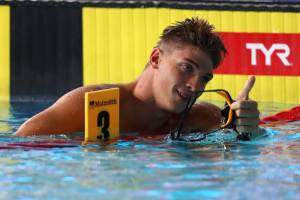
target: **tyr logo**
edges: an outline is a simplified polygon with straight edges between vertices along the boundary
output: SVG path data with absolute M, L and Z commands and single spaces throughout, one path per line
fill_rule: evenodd
M 257 65 L 257 51 L 259 50 L 264 54 L 265 58 L 265 64 L 266 66 L 270 66 L 272 64 L 271 61 L 272 54 L 276 51 L 280 51 L 275 53 L 279 59 L 280 59 L 284 66 L 289 66 L 293 65 L 287 59 L 290 54 L 290 49 L 288 45 L 286 44 L 274 44 L 268 49 L 261 43 L 246 43 L 246 48 L 251 50 L 251 65 Z

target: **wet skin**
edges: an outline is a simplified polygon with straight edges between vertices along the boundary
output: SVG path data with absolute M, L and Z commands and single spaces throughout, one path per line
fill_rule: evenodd
M 113 85 L 103 84 L 86 86 L 75 89 L 61 97 L 60 99 L 47 109 L 27 120 L 17 131 L 15 135 L 22 136 L 49 134 L 64 134 L 81 131 L 84 131 L 84 93 L 87 92 L 116 87 L 120 88 L 120 129 L 121 133 L 137 132 L 150 134 L 167 133 L 176 126 L 180 115 L 184 108 L 191 93 L 196 90 L 203 90 L 208 82 L 213 78 L 213 66 L 211 60 L 206 53 L 191 45 L 180 45 L 169 44 L 160 46 L 160 48 L 154 48 L 150 56 L 147 66 L 138 79 L 130 83 Z M 259 124 L 259 113 L 256 102 L 248 98 L 249 93 L 255 82 L 255 77 L 250 77 L 245 86 L 231 107 L 236 111 L 237 117 L 236 124 L 239 131 L 246 132 L 259 133 L 258 122 Z M 184 129 L 196 129 L 204 131 L 208 131 L 220 126 L 221 116 L 220 109 L 214 105 L 205 102 L 194 105 L 185 123 Z

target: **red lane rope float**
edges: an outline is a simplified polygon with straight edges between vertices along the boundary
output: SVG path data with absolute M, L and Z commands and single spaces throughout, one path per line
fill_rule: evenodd
M 80 143 L 66 141 L 58 140 L 46 140 L 44 141 L 39 141 L 21 142 L 14 142 L 4 143 L 0 143 L 0 149 L 25 149 L 23 150 L 30 149 L 42 149 L 57 148 L 76 147 L 80 145 Z
M 285 123 L 289 122 L 296 121 L 300 120 L 300 105 L 289 110 L 280 112 L 274 115 L 265 117 L 261 119 L 260 125 L 261 124 L 270 124 Z

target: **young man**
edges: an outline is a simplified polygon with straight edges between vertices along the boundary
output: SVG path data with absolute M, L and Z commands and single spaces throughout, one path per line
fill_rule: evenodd
M 168 132 L 176 127 L 178 120 L 186 105 L 189 98 L 194 91 L 204 90 L 206 85 L 213 77 L 213 69 L 217 68 L 227 52 L 222 41 L 214 31 L 214 27 L 204 20 L 196 18 L 190 18 L 168 27 L 164 30 L 156 47 L 153 49 L 145 69 L 138 79 L 130 83 L 113 85 L 103 84 L 80 87 L 66 94 L 62 97 L 50 107 L 25 122 L 15 134 L 19 136 L 24 136 L 46 134 L 57 134 L 84 131 L 84 96 L 85 92 L 93 91 L 116 87 L 120 88 L 120 132 L 125 133 L 136 132 L 157 133 Z M 259 115 L 256 102 L 248 99 L 248 95 L 255 81 L 254 77 L 250 77 L 240 94 L 234 103 L 230 105 L 231 109 L 235 110 L 237 118 L 235 123 L 236 127 L 239 132 L 258 133 Z M 194 105 L 185 122 L 184 130 L 195 129 L 203 131 L 208 131 L 220 126 L 222 116 L 219 108 L 209 103 L 199 103 Z

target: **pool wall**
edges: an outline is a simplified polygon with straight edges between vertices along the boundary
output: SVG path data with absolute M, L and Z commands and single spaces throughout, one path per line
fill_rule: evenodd
M 9 100 L 9 93 L 10 83 L 9 79 L 10 75 L 10 62 L 9 57 L 10 59 L 10 53 L 9 49 L 10 45 L 9 43 L 10 39 L 10 24 L 9 22 L 10 10 L 9 6 L 0 6 L 0 58 L 0 82 L 1 80 L 0 89 L 0 99 L 1 101 L 5 101 Z
M 1 1 L 0 10 L 0 65 L 1 69 L 0 78 L 0 99 L 14 101 L 38 99 L 57 97 L 72 89 L 82 85 L 105 83 L 116 83 L 134 80 L 143 70 L 148 57 L 158 38 L 163 28 L 169 24 L 187 17 L 198 16 L 206 19 L 213 23 L 225 42 L 229 53 L 222 65 L 216 70 L 214 79 L 207 88 L 224 88 L 228 90 L 235 96 L 242 87 L 249 74 L 257 75 L 257 82 L 250 97 L 262 102 L 300 103 L 300 60 L 299 56 L 300 28 L 300 4 L 292 2 L 288 3 L 257 2 L 251 1 L 247 3 L 226 1 L 163 1 L 84 1 L 78 2 L 56 1 L 15 1 L 11 2 Z M 208 95 L 203 99 L 214 99 L 215 97 Z

